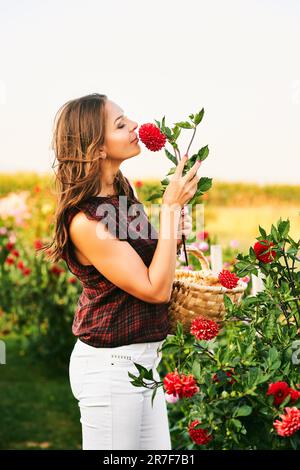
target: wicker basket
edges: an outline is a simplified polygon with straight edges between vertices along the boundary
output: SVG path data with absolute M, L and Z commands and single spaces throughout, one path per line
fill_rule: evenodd
M 202 251 L 193 246 L 186 246 L 187 251 L 194 254 L 199 260 L 201 264 L 202 270 L 198 271 L 192 271 L 181 269 L 176 269 L 172 292 L 168 311 L 170 324 L 170 330 L 168 334 L 172 335 L 175 334 L 178 320 L 182 323 L 184 333 L 188 333 L 193 319 L 200 316 L 216 321 L 222 321 L 225 312 L 224 297 L 224 293 L 229 296 L 234 303 L 239 303 L 248 284 L 239 279 L 238 284 L 234 289 L 228 289 L 224 287 L 219 283 L 218 278 L 214 275 L 209 267 L 209 263 Z

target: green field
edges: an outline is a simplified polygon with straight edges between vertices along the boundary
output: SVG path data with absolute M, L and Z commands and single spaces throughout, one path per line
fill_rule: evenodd
M 300 235 L 300 203 L 298 206 L 294 205 L 279 204 L 277 205 L 266 205 L 255 207 L 242 207 L 226 206 L 224 207 L 216 206 L 212 208 L 208 205 L 205 211 L 204 216 L 205 230 L 217 236 L 218 242 L 225 247 L 233 239 L 238 240 L 240 244 L 238 248 L 242 251 L 248 251 L 249 244 L 254 244 L 256 237 L 260 235 L 258 228 L 259 225 L 265 228 L 267 232 L 271 230 L 271 225 L 276 223 L 279 218 L 285 219 L 290 218 L 291 226 L 290 234 L 292 238 L 299 239 Z
M 45 367 L 45 364 L 36 362 L 22 352 L 22 343 L 15 337 L 5 338 L 6 348 L 6 364 L 0 366 L 0 390 L 1 402 L 0 411 L 1 415 L 0 438 L 0 449 L 51 449 L 81 449 L 81 427 L 79 419 L 79 410 L 77 403 L 72 394 L 68 380 L 68 370 L 58 372 L 52 368 Z

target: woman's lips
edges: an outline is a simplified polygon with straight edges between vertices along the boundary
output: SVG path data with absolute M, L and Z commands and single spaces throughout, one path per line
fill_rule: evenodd
M 139 140 L 137 137 L 132 143 L 137 143 Z

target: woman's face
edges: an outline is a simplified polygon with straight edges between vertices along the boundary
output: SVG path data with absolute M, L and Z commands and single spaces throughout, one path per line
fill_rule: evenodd
M 139 124 L 129 119 L 124 113 L 122 108 L 120 108 L 117 104 L 108 99 L 105 105 L 106 115 L 106 121 L 105 144 L 103 149 L 107 157 L 112 159 L 121 160 L 121 161 L 139 154 L 141 150 L 139 143 L 135 140 L 138 135 L 135 131 Z

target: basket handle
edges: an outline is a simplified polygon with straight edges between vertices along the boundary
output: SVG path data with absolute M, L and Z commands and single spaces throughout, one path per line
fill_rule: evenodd
M 195 247 L 196 246 L 187 245 L 186 248 L 186 250 L 194 254 L 199 260 L 202 267 L 202 269 L 210 269 L 209 261 L 208 260 L 200 249 Z

